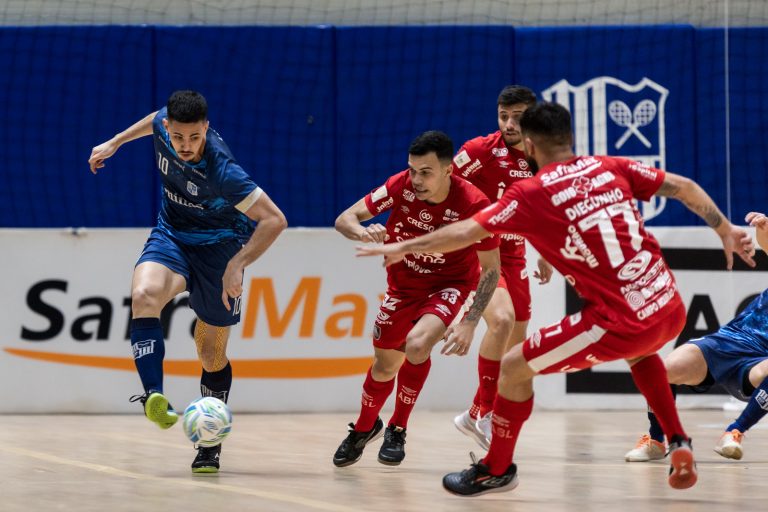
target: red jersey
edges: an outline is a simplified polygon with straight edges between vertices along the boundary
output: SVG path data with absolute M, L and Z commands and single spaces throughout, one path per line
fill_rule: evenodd
M 585 311 L 595 315 L 594 320 L 600 326 L 616 332 L 636 332 L 663 319 L 680 301 L 675 281 L 662 255 L 660 247 L 655 238 L 645 231 L 641 216 L 632 198 L 647 200 L 661 187 L 665 172 L 624 158 L 586 156 L 548 165 L 541 169 L 534 178 L 515 183 L 500 200 L 473 217 L 487 230 L 494 233 L 511 231 L 523 235 L 574 287 L 586 302 Z
M 491 203 L 482 192 L 467 182 L 452 175 L 449 196 L 441 203 L 431 204 L 416 198 L 408 170 L 389 177 L 384 185 L 374 190 L 365 197 L 366 206 L 373 216 L 392 210 L 386 225 L 388 237 L 388 244 L 417 237 L 431 232 L 443 225 L 470 218 Z M 476 251 L 492 250 L 498 247 L 497 237 L 489 237 L 472 246 L 448 253 L 413 253 L 406 255 L 402 261 L 387 268 L 389 289 L 405 292 L 439 290 L 451 283 L 467 283 L 474 288 L 479 280 L 480 267 Z
M 507 188 L 516 182 L 533 176 L 523 152 L 514 148 L 507 148 L 500 130 L 486 136 L 477 137 L 466 142 L 453 159 L 456 174 L 472 183 L 477 187 L 493 202 L 499 200 Z M 500 252 L 502 260 L 525 258 L 525 240 L 520 234 L 506 233 L 500 236 Z

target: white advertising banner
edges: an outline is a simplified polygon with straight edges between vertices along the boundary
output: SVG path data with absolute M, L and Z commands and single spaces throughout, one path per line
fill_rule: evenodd
M 4 333 L 0 340 L 0 383 L 7 392 L 0 407 L 3 412 L 136 412 L 136 405 L 128 403 L 128 396 L 142 392 L 131 355 L 129 336 L 130 280 L 132 269 L 149 231 L 145 229 L 86 231 L 76 235 L 59 230 L 0 230 L 1 261 L 0 274 L 4 288 L 4 306 L 0 311 Z M 354 245 L 330 229 L 296 229 L 289 229 L 266 254 L 246 270 L 241 323 L 232 328 L 228 349 L 235 376 L 230 402 L 235 411 L 356 411 L 359 403 L 362 381 L 372 358 L 371 329 L 386 279 L 379 259 L 354 257 Z M 763 272 L 727 272 L 696 264 L 697 257 L 711 257 L 719 242 L 710 230 L 694 228 L 676 229 L 654 229 L 663 246 L 682 248 L 675 262 L 690 260 L 689 269 L 675 270 L 685 302 L 695 315 L 687 328 L 704 332 L 731 319 L 742 300 L 762 290 L 767 279 Z M 624 362 L 602 366 L 574 381 L 572 375 L 543 376 L 536 381 L 536 405 L 549 408 L 643 408 L 642 398 L 626 389 L 628 373 Z M 197 397 L 200 368 L 190 330 L 194 316 L 182 294 L 164 313 L 163 322 L 166 329 L 165 390 L 178 408 Z M 460 410 L 468 405 L 476 386 L 477 348 L 484 329 L 481 325 L 469 357 L 441 356 L 435 349 L 431 374 L 419 400 L 419 408 Z M 558 321 L 566 311 L 565 282 L 558 274 L 549 285 L 540 286 L 532 279 L 533 313 L 529 331 Z M 698 397 L 681 396 L 682 404 L 716 405 L 724 401 L 722 395 Z M 534 252 L 529 259 L 529 274 L 536 268 Z

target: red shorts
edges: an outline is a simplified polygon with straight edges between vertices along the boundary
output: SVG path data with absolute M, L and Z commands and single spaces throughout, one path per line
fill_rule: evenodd
M 579 371 L 601 363 L 621 359 L 631 359 L 655 353 L 667 343 L 679 335 L 685 325 L 686 311 L 681 300 L 676 304 L 670 304 L 671 312 L 647 329 L 633 333 L 618 333 L 605 330 L 590 320 L 589 309 L 564 318 L 560 323 L 540 329 L 523 343 L 523 355 L 531 369 L 542 374 Z
M 504 261 L 501 268 L 501 275 L 497 287 L 506 289 L 510 295 L 514 308 L 516 321 L 529 321 L 531 317 L 531 296 L 525 258 Z
M 449 287 L 430 294 L 417 295 L 409 294 L 398 294 L 389 290 L 385 295 L 376 318 L 373 331 L 373 343 L 375 347 L 385 349 L 398 349 L 405 343 L 407 335 L 419 319 L 426 314 L 432 314 L 440 318 L 447 327 L 459 313 L 471 290 L 467 287 L 459 288 Z

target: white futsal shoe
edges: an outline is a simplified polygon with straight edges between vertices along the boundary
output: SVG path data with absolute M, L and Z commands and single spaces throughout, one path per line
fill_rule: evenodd
M 457 429 L 475 441 L 482 449 L 489 450 L 490 443 L 483 432 L 478 428 L 476 420 L 469 415 L 469 409 L 454 417 L 454 423 Z
M 733 430 L 724 432 L 714 449 L 715 452 L 724 457 L 737 460 L 741 459 L 743 455 L 742 442 L 744 434 L 736 429 L 731 429 Z
M 625 460 L 628 462 L 646 462 L 652 460 L 662 460 L 666 455 L 666 449 L 664 444 L 652 439 L 647 433 L 641 436 L 634 448 L 625 454 Z

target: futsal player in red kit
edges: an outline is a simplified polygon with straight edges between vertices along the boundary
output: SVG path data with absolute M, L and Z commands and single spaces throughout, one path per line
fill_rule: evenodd
M 479 384 L 470 408 L 455 417 L 454 422 L 457 428 L 487 450 L 490 444 L 492 409 L 496 393 L 501 358 L 508 348 L 524 340 L 531 315 L 531 296 L 525 258 L 525 238 L 513 232 L 500 235 L 501 273 L 497 287 L 483 315 L 487 329 L 479 347 L 478 368 Z M 533 176 L 525 157 L 518 120 L 525 110 L 536 103 L 535 93 L 529 88 L 512 84 L 501 91 L 497 100 L 497 121 L 499 130 L 488 135 L 474 138 L 464 143 L 453 160 L 456 174 L 477 186 L 492 202 L 497 201 L 508 187 L 518 181 Z M 553 269 L 543 258 L 539 258 L 538 269 L 534 274 L 542 284 L 549 282 Z
M 520 122 L 527 157 L 536 176 L 514 184 L 500 200 L 473 217 L 420 238 L 382 246 L 368 246 L 357 249 L 361 255 L 383 254 L 390 265 L 407 253 L 456 250 L 495 233 L 515 232 L 522 235 L 571 283 L 584 300 L 583 310 L 539 331 L 506 353 L 502 360 L 498 391 L 494 405 L 492 442 L 487 456 L 461 472 L 446 474 L 442 483 L 448 492 L 468 496 L 514 489 L 519 481 L 512 455 L 522 426 L 533 408 L 533 377 L 538 374 L 579 371 L 607 361 L 626 359 L 636 385 L 656 414 L 669 443 L 671 465 L 668 481 L 673 488 L 683 489 L 694 485 L 698 478 L 690 441 L 681 424 L 667 380 L 664 364 L 655 352 L 680 333 L 687 317 L 673 277 L 653 236 L 646 232 L 633 199 L 647 200 L 653 195 L 677 198 L 707 222 L 721 238 L 729 270 L 735 253 L 753 267 L 754 245 L 745 230 L 731 225 L 707 194 L 693 180 L 621 158 L 573 155 L 570 112 L 558 104 L 544 103 L 527 108 Z
M 374 360 L 363 385 L 360 415 L 335 453 L 332 462 L 339 467 L 351 465 L 359 460 L 366 445 L 383 434 L 385 438 L 377 457 L 380 464 L 399 465 L 405 457 L 404 448 L 408 419 L 429 373 L 431 349 L 442 339 L 447 339 L 441 353 L 466 355 L 479 320 L 496 287 L 499 274 L 498 239 L 489 236 L 481 242 L 450 252 L 422 252 L 405 255 L 399 262 L 387 267 L 387 289 L 376 318 L 373 331 Z M 409 147 L 408 169 L 392 176 L 388 180 L 342 213 L 336 221 L 336 229 L 347 238 L 358 241 L 392 243 L 413 238 L 432 232 L 441 226 L 469 218 L 491 204 L 484 194 L 471 184 L 452 174 L 453 143 L 443 132 L 430 131 L 418 136 Z M 378 412 L 397 385 L 395 409 L 385 429 Z M 470 293 L 476 290 L 474 301 L 461 322 L 449 328 Z M 391 213 L 385 226 L 374 223 L 364 227 L 361 223 L 387 211 Z

